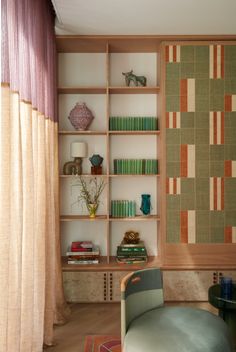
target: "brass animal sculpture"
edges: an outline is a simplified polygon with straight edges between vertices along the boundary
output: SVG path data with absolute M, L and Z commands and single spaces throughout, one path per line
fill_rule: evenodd
M 132 80 L 135 86 L 141 85 L 142 86 L 146 86 L 146 82 L 147 80 L 145 76 L 135 76 L 137 75 L 133 74 L 133 70 L 130 71 L 125 73 L 122 72 L 122 73 L 125 77 L 126 86 L 130 86 L 130 83 Z

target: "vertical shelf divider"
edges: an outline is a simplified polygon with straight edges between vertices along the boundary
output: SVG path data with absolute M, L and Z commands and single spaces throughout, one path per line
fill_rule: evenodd
M 110 228 L 109 215 L 110 193 L 110 181 L 109 177 L 110 171 L 110 146 L 109 125 L 110 103 L 109 89 L 110 75 L 110 60 L 109 49 L 109 45 L 107 42 L 106 47 L 106 146 L 107 168 L 107 211 L 106 209 L 107 217 L 107 221 L 106 225 L 107 229 L 106 232 L 107 242 L 106 246 L 107 252 L 107 262 L 109 265 L 110 259 L 110 252 L 111 248 L 110 243 Z

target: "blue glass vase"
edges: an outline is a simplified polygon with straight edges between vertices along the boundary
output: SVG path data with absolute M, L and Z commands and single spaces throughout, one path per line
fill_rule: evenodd
M 150 201 L 151 195 L 149 194 L 142 194 L 141 197 L 142 197 L 140 210 L 141 210 L 144 215 L 149 215 L 151 210 L 151 199 Z

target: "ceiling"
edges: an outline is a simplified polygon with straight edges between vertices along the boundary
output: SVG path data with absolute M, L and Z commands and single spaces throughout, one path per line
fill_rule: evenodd
M 236 0 L 51 0 L 53 4 L 57 16 L 55 28 L 57 34 L 101 35 L 205 35 L 232 35 L 236 34 Z

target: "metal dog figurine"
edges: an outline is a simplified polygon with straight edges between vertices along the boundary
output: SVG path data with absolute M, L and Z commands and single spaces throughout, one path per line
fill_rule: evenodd
M 129 71 L 131 72 L 122 73 L 125 77 L 126 86 L 130 86 L 130 82 L 133 81 L 134 85 L 137 86 L 140 84 L 142 86 L 146 86 L 146 82 L 147 80 L 145 76 L 135 76 L 137 75 L 133 74 L 133 70 Z

